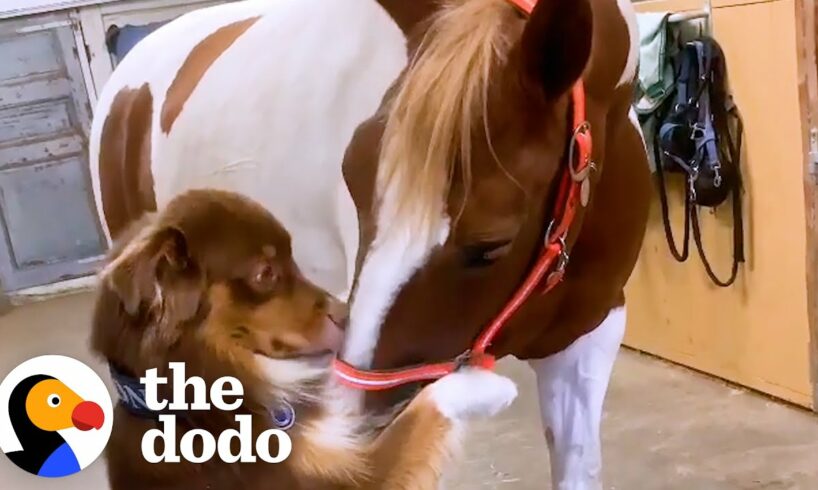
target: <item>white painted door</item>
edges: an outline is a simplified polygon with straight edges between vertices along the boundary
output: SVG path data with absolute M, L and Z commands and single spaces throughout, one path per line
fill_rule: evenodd
M 79 57 L 75 33 L 69 14 L 48 14 L 26 18 L 0 21 L 0 281 L 5 292 L 85 275 L 92 272 L 105 248 L 93 202 L 87 167 L 87 142 L 91 111 Z

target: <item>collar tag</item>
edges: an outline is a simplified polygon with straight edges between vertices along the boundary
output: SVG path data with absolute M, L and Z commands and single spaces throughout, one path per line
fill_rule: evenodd
M 286 431 L 290 429 L 295 425 L 296 419 L 295 410 L 291 404 L 285 400 L 281 400 L 280 404 L 270 410 L 270 414 L 273 425 L 280 430 Z

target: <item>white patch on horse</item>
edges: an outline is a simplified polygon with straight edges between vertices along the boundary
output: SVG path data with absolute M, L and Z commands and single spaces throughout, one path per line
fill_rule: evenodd
M 357 212 L 341 173 L 343 157 L 356 128 L 376 112 L 386 91 L 407 64 L 406 39 L 398 25 L 375 0 L 324 0 L 319 8 L 302 0 L 250 0 L 199 10 L 162 27 L 136 46 L 118 67 L 106 92 L 115 94 L 121 86 L 138 86 L 149 80 L 155 101 L 152 143 L 152 168 L 157 204 L 160 209 L 175 196 L 189 189 L 208 187 L 239 192 L 261 203 L 287 228 L 292 237 L 294 259 L 306 277 L 345 301 L 353 279 L 359 237 Z M 188 55 L 199 42 L 223 26 L 252 17 L 260 18 L 215 60 L 186 101 L 169 134 L 164 134 L 158 121 L 167 91 Z
M 104 122 L 107 118 L 110 111 L 113 95 L 110 90 L 102 93 L 102 96 L 109 95 L 108 100 L 99 99 L 95 111 L 90 133 L 89 146 L 89 170 L 96 209 L 100 224 L 107 243 L 111 243 L 111 237 L 109 228 L 105 217 L 99 168 L 99 162 L 101 135 Z
M 351 309 L 346 342 L 342 358 L 347 362 L 361 368 L 370 368 L 375 347 L 378 343 L 381 325 L 402 286 L 410 279 L 413 273 L 425 263 L 431 250 L 445 242 L 449 232 L 449 219 L 442 220 L 441 229 L 427 230 L 423 233 L 416 233 L 410 225 L 396 222 L 396 209 L 394 184 L 385 190 L 378 212 L 376 235 L 364 260 L 359 275 L 357 289 Z
M 626 308 L 617 308 L 610 311 L 607 317 L 596 329 L 577 340 L 565 350 L 544 359 L 531 361 L 531 365 L 537 375 L 542 419 L 551 457 L 551 475 L 554 489 L 601 490 L 601 470 L 602 462 L 600 428 L 604 400 L 615 360 L 625 332 Z
M 176 74 L 193 48 L 220 27 L 261 13 L 260 8 L 263 4 L 254 0 L 193 11 L 177 19 L 173 23 L 158 30 L 140 41 L 117 66 L 99 96 L 92 125 L 89 146 L 90 172 L 97 210 L 106 239 L 110 242 L 111 237 L 104 211 L 99 171 L 99 155 L 102 132 L 115 97 L 124 89 L 135 90 L 147 84 L 153 100 L 151 160 L 156 181 L 156 138 L 159 133 L 161 111 L 167 91 Z M 191 164 L 188 160 L 165 162 L 164 166 Z
M 630 43 L 627 61 L 625 67 L 616 87 L 632 82 L 635 78 L 637 73 L 639 58 L 639 50 L 640 40 L 636 13 L 631 0 L 616 0 L 621 14 L 627 25 Z

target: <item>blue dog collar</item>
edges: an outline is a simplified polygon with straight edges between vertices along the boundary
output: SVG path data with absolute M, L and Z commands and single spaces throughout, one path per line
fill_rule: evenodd
M 157 419 L 159 414 L 151 409 L 147 406 L 144 387 L 138 379 L 127 375 L 118 370 L 114 366 L 109 366 L 112 379 L 119 398 L 119 403 L 131 414 L 141 418 Z
M 139 379 L 125 374 L 111 365 L 109 367 L 112 379 L 119 398 L 119 403 L 130 413 L 135 416 L 146 419 L 156 420 L 164 412 L 157 412 L 152 410 L 147 406 L 144 386 Z M 285 400 L 281 400 L 277 406 L 269 410 L 271 424 L 277 429 L 286 431 L 294 427 L 296 420 L 296 413 L 294 407 Z

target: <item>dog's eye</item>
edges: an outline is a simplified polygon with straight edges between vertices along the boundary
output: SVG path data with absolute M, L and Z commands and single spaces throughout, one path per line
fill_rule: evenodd
M 489 266 L 505 255 L 510 251 L 512 244 L 512 240 L 499 240 L 493 241 L 480 242 L 463 247 L 463 252 L 464 263 L 467 268 L 477 268 Z

